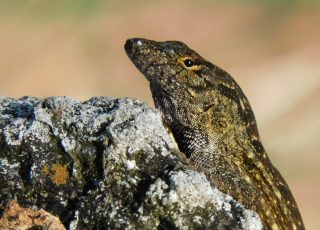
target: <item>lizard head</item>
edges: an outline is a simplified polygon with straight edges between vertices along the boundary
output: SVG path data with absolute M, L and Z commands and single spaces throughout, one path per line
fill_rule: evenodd
M 235 98 L 240 96 L 236 93 L 241 90 L 230 75 L 220 68 L 201 57 L 198 53 L 191 49 L 185 44 L 179 41 L 170 41 L 160 42 L 139 38 L 133 38 L 127 40 L 125 44 L 125 49 L 127 54 L 136 67 L 140 70 L 150 83 L 152 91 L 157 90 L 152 95 L 161 91 L 172 98 L 172 99 L 182 97 L 184 100 L 188 98 L 193 98 L 195 103 L 204 100 L 203 95 L 207 93 L 212 95 L 205 97 L 211 100 L 215 97 L 221 95 L 221 89 L 223 86 L 223 91 L 227 93 L 232 92 L 227 89 L 233 89 L 234 95 L 227 95 Z
M 254 140 L 258 139 L 258 134 L 253 113 L 248 101 L 240 88 L 233 78 L 226 72 L 220 68 L 204 59 L 196 52 L 183 43 L 178 41 L 172 41 L 160 42 L 139 38 L 135 38 L 126 40 L 125 49 L 130 59 L 149 81 L 152 94 L 156 107 L 160 109 L 164 123 L 172 130 L 176 137 L 181 130 L 188 130 L 188 127 L 192 127 L 193 135 L 201 135 L 214 136 L 210 133 L 219 133 L 224 136 L 234 133 L 247 133 Z M 194 130 L 199 130 L 199 134 L 194 134 Z
M 138 38 L 135 38 L 126 40 L 125 49 L 129 57 L 136 66 L 145 76 L 151 84 L 155 84 L 166 90 L 176 90 L 180 88 L 189 89 L 202 89 L 208 87 L 205 77 L 205 72 L 213 68 L 214 66 L 201 57 L 199 54 L 189 48 L 188 46 L 181 42 L 177 41 L 158 42 L 150 40 Z
M 125 44 L 125 50 L 131 60 L 147 79 L 150 83 L 152 93 L 156 106 L 162 108 L 170 103 L 172 108 L 167 110 L 171 110 L 178 107 L 199 108 L 206 110 L 216 106 L 218 109 L 223 107 L 229 107 L 242 96 L 240 88 L 230 75 L 218 67 L 209 62 L 203 58 L 196 52 L 183 43 L 178 41 L 170 41 L 160 42 L 139 38 L 133 38 L 127 40 Z M 218 100 L 223 93 L 233 101 L 223 100 Z M 227 106 L 225 103 L 231 103 Z M 190 110 L 188 114 L 193 113 Z

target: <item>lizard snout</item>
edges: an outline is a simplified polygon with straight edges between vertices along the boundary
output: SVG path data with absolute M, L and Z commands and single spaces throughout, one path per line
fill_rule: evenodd
M 135 52 L 135 50 L 137 50 L 141 45 L 142 47 L 143 42 L 141 42 L 145 40 L 138 38 L 130 38 L 132 39 L 127 39 L 127 40 L 124 47 L 126 51 L 129 55 Z
M 125 50 L 128 54 L 132 52 L 133 43 L 132 39 L 127 39 L 127 40 L 124 46 Z

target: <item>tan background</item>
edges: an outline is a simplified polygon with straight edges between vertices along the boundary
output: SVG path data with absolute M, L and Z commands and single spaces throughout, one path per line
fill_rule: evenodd
M 320 207 L 320 154 L 320 5 L 311 0 L 253 1 L 211 1 L 207 0 L 155 1 L 138 0 L 134 1 L 117 0 L 112 1 L 84 0 L 52 1 L 47 0 L 35 1 L 0 1 L 0 94 L 13 97 L 28 95 L 44 97 L 56 95 L 65 95 L 81 100 L 85 100 L 93 96 L 133 97 L 146 101 L 149 105 L 153 105 L 147 82 L 129 61 L 123 49 L 123 45 L 126 39 L 132 37 L 143 37 L 158 40 L 182 40 L 209 60 L 223 68 L 234 76 L 250 100 L 255 112 L 263 142 L 272 160 L 287 180 L 300 207 L 307 229 L 320 229 L 319 211 Z

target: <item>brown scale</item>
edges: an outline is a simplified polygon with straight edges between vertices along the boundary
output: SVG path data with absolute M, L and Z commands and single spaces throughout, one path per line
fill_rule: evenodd
M 230 195 L 244 206 L 257 212 L 262 220 L 264 229 L 305 229 L 296 203 L 284 179 L 270 161 L 260 140 L 254 115 L 249 102 L 238 85 L 230 75 L 223 70 L 207 61 L 194 51 L 187 47 L 184 43 L 176 41 L 159 42 L 138 38 L 126 40 L 125 49 L 130 59 L 149 81 L 155 105 L 160 110 L 163 121 L 174 137 L 180 150 L 201 170 L 205 173 L 212 183 L 222 191 Z

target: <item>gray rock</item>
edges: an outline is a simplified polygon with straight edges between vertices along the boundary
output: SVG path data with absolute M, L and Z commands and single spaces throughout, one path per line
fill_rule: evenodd
M 117 99 L 97 97 L 85 102 L 80 102 L 64 97 L 55 97 L 43 99 L 28 97 L 16 99 L 0 97 L 0 204 L 2 208 L 9 200 L 17 200 L 20 206 L 36 209 L 43 209 L 59 218 L 68 229 L 261 229 L 262 225 L 258 216 L 255 212 L 246 209 L 229 196 L 222 193 L 209 182 L 203 173 L 199 172 L 184 159 L 174 148 L 174 144 L 163 127 L 158 113 L 141 102 L 131 99 Z

